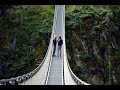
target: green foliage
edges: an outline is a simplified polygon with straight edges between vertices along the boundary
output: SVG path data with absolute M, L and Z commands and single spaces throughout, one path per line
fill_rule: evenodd
M 80 60 L 86 62 L 91 60 L 92 58 L 92 56 L 86 52 L 81 52 L 80 55 Z
M 116 51 L 115 52 L 113 57 L 116 63 L 119 64 L 120 62 L 120 49 Z
M 79 15 L 78 13 L 74 13 L 74 14 L 70 12 L 71 13 L 67 13 L 66 16 L 66 29 L 69 30 L 74 30 L 78 29 L 81 22 L 81 18 L 80 20 Z
M 105 76 L 104 77 L 105 80 L 104 81 L 105 84 L 109 83 L 109 74 L 113 71 L 111 70 L 116 70 L 113 68 L 118 68 L 120 65 L 120 61 L 119 63 L 120 57 L 120 53 L 118 49 L 120 47 L 119 40 L 120 39 L 119 36 L 120 30 L 119 32 L 120 26 L 120 9 L 119 5 L 73 5 L 69 5 L 67 6 L 66 7 L 66 30 L 66 37 L 67 49 L 69 49 L 73 47 L 74 46 L 75 51 L 76 49 L 76 53 L 80 53 L 81 54 L 76 57 L 78 58 L 86 64 L 86 62 L 88 66 L 92 64 L 93 63 L 95 64 L 95 68 L 99 68 L 104 67 L 104 71 L 103 72 Z M 78 75 L 80 79 L 81 77 L 77 74 L 82 74 L 78 72 L 73 69 L 74 73 L 75 71 L 77 76 Z M 72 68 L 77 68 L 76 65 L 72 65 Z M 70 41 L 75 42 L 71 44 L 70 45 Z M 117 76 L 116 74 L 116 78 L 119 78 L 118 74 Z M 117 47 L 115 47 L 113 48 L 112 44 Z M 80 48 L 78 47 L 86 47 L 84 48 Z M 78 38 L 74 38 L 73 36 L 77 37 Z M 114 81 L 110 82 L 113 83 Z M 83 52 L 86 51 L 88 52 Z M 93 53 L 96 52 L 95 54 Z M 88 78 L 87 80 L 89 81 Z M 94 47 L 95 45 L 95 49 Z M 110 52 L 110 56 L 109 54 Z M 95 62 L 94 60 L 95 58 Z M 82 71 L 81 69 L 80 71 Z M 72 36 L 72 39 L 71 37 Z M 87 50 L 84 50 L 85 49 Z M 112 63 L 113 62 L 115 63 Z M 114 66 L 116 67 L 113 67 Z M 111 75 L 112 77 L 112 74 Z
M 99 41 L 98 46 L 99 49 L 101 50 L 105 50 L 106 49 L 106 45 L 103 41 Z
M 109 30 L 110 28 L 110 33 L 111 35 L 117 31 L 118 29 L 118 27 L 114 25 L 116 24 L 113 22 L 110 23 L 110 27 Z
M 36 67 L 35 63 L 36 65 L 35 59 L 38 59 L 38 57 L 36 57 L 36 52 L 39 46 L 43 45 L 43 49 L 40 50 L 43 50 L 38 52 L 45 52 L 47 47 L 46 42 L 45 42 L 50 36 L 50 34 L 52 30 L 53 17 L 54 11 L 54 5 L 19 5 L 23 7 L 21 8 L 15 8 L 18 7 L 14 5 L 12 9 L 11 7 L 7 12 L 7 14 L 4 22 L 0 20 L 1 24 L 0 31 L 0 35 L 4 36 L 3 41 L 1 42 L 0 43 L 3 43 L 3 44 L 0 48 L 0 50 L 4 50 L 0 52 L 0 56 L 1 56 L 0 60 L 4 60 L 3 64 L 4 63 L 5 64 L 2 71 L 7 73 L 4 73 L 2 77 L 3 78 L 8 78 L 21 75 L 29 72 L 35 68 Z M 15 38 L 16 40 L 16 46 L 14 52 L 13 49 L 13 42 Z M 39 57 L 43 57 L 45 53 L 41 53 Z M 0 19 L 3 19 L 1 16 Z M 7 68 L 7 69 L 5 68 L 6 66 Z M 2 42 L 6 42 L 4 43 Z M 5 61 L 6 59 L 6 63 Z

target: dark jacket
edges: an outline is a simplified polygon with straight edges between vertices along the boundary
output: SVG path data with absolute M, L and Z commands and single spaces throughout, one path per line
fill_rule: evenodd
M 53 44 L 55 47 L 57 42 L 55 38 L 53 41 Z
M 61 38 L 58 42 L 58 44 L 60 47 L 63 43 L 63 40 Z

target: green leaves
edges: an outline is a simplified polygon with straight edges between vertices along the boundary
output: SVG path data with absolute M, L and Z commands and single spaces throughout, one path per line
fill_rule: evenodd
M 119 64 L 120 62 L 120 49 L 116 51 L 114 56 L 114 60 L 117 61 L 115 62 Z
M 23 74 L 29 72 L 35 68 L 36 67 L 35 63 L 35 59 L 38 59 L 35 54 L 39 46 L 41 46 L 41 43 L 43 43 L 43 49 L 40 49 L 42 50 L 38 52 L 45 52 L 45 51 L 47 47 L 45 40 L 50 37 L 49 36 L 48 34 L 50 34 L 52 30 L 53 17 L 54 13 L 54 5 L 22 5 L 22 8 L 17 8 L 16 4 L 15 6 L 14 4 L 13 8 L 9 9 L 7 13 L 8 13 L 5 18 L 4 23 L 1 17 L 0 19 L 1 21 L 0 25 L 1 27 L 0 32 L 1 32 L 0 34 L 2 37 L 2 47 L 0 47 L 0 50 L 4 50 L 0 52 L 3 60 L 5 60 L 7 61 L 2 63 L 6 63 L 7 71 L 5 68 L 3 72 L 6 72 L 6 76 L 9 72 L 11 74 L 8 76 L 15 76 L 13 75 L 19 76 L 19 74 Z M 13 44 L 13 40 L 16 40 L 15 45 L 16 46 L 14 51 L 12 50 Z M 42 59 L 45 53 L 42 53 L 39 55 Z M 3 43 L 4 40 L 5 43 Z M 0 38 L 1 40 L 1 36 Z M 5 77 L 4 75 L 3 77 Z M 49 44 L 49 41 L 48 42 Z
M 112 34 L 118 30 L 118 28 L 119 27 L 115 26 L 114 22 L 111 22 L 110 24 L 110 28 L 109 28 L 110 30 L 110 34 Z
M 90 68 L 94 66 L 94 68 L 98 68 L 102 70 L 102 69 L 105 70 L 101 73 L 105 74 L 102 76 L 107 80 L 103 80 L 103 81 L 106 85 L 108 82 L 109 81 L 106 79 L 112 78 L 112 70 L 115 71 L 115 78 L 118 78 L 119 76 L 117 72 L 119 71 L 120 61 L 120 54 L 119 49 L 120 45 L 119 41 L 120 37 L 119 38 L 120 18 L 120 7 L 117 5 L 70 5 L 68 7 L 66 6 L 66 15 L 66 41 L 67 49 L 70 49 L 69 52 L 73 46 L 74 47 L 77 59 L 78 57 L 79 59 L 80 60 L 84 62 L 82 63 L 81 63 L 80 67 L 84 66 L 90 70 L 92 70 Z M 78 70 L 78 72 L 73 69 L 73 71 L 77 72 L 77 75 L 78 73 L 84 70 Z M 78 68 L 76 63 L 76 65 L 71 66 L 74 68 Z M 89 78 L 85 78 L 89 81 L 91 79 Z M 71 60 L 73 56 L 71 53 Z M 86 74 L 90 74 L 91 76 L 91 72 Z M 87 67 L 84 65 L 85 63 L 87 66 Z M 83 45 L 84 47 L 84 48 L 82 47 Z M 75 62 L 78 63 L 78 61 Z M 115 69 L 119 68 L 118 69 L 118 70 Z M 114 83 L 113 80 L 112 83 Z M 118 79 L 117 82 L 119 81 Z M 72 45 L 71 43 L 72 41 Z
M 80 60 L 86 62 L 90 61 L 92 58 L 93 57 L 89 54 L 85 52 L 81 52 L 80 55 Z

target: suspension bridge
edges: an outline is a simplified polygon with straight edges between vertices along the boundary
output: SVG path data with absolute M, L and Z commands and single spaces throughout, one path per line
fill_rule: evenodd
M 28 73 L 21 76 L 15 77 L 16 78 L 4 79 L 0 80 L 0 85 L 91 85 L 87 83 L 78 78 L 72 71 L 69 65 L 66 52 L 65 35 L 65 5 L 55 5 L 55 9 L 53 23 L 51 37 L 50 42 L 48 48 L 48 49 L 44 58 L 40 65 L 32 71 Z M 54 57 L 52 56 L 53 50 L 53 39 L 55 35 L 57 36 L 61 36 L 63 40 L 63 43 L 61 51 L 62 52 L 61 57 Z M 57 49 L 55 54 L 57 55 Z

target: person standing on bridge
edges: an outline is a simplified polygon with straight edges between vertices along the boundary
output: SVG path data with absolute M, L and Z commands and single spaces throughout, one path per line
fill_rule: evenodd
M 62 38 L 60 37 L 62 36 L 59 36 L 58 43 L 58 56 L 62 57 L 61 56 L 61 49 L 63 42 Z
M 55 56 L 56 46 L 57 42 L 56 37 L 57 39 L 56 35 L 55 38 L 53 40 L 53 56 Z

